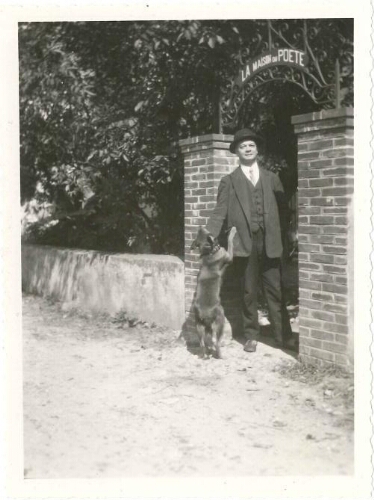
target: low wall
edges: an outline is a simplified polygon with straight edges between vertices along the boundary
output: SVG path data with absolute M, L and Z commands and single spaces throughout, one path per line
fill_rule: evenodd
M 181 328 L 185 320 L 184 297 L 184 264 L 179 258 L 172 256 L 152 255 L 110 254 L 94 251 L 76 250 L 27 244 L 22 244 L 22 288 L 24 292 L 45 296 L 51 296 L 65 303 L 93 312 L 114 314 L 125 310 L 128 316 L 170 327 L 177 330 Z

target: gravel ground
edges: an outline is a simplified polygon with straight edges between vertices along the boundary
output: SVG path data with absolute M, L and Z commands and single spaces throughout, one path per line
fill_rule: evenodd
M 76 311 L 65 311 L 61 305 L 38 297 L 24 296 L 23 305 L 24 397 L 24 465 L 26 478 L 89 478 L 155 476 L 353 475 L 353 377 L 331 372 L 325 374 L 304 369 L 291 353 L 273 348 L 268 340 L 259 344 L 256 354 L 245 353 L 240 343 L 227 338 L 223 350 L 225 360 L 210 359 L 202 360 L 178 339 L 178 332 L 140 324 L 132 327 L 126 322 L 117 322 L 105 317 L 90 317 Z

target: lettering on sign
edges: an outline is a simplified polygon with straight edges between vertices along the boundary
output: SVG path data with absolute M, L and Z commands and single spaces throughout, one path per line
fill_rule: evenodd
M 305 70 L 308 63 L 308 56 L 304 51 L 286 48 L 275 48 L 270 51 L 250 60 L 240 71 L 236 82 L 240 87 L 255 74 L 264 68 L 278 65 L 293 66 Z

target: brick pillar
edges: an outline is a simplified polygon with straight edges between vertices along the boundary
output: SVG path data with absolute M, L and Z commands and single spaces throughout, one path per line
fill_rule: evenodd
M 298 139 L 298 208 L 299 214 L 298 225 L 299 241 L 300 357 L 302 361 L 321 364 L 337 364 L 346 366 L 353 363 L 353 192 L 354 170 L 353 145 L 353 108 L 342 108 L 295 116 L 292 119 Z
M 190 339 L 195 332 L 193 318 L 190 314 L 192 300 L 196 287 L 196 278 L 199 267 L 199 259 L 197 251 L 191 252 L 190 247 L 200 225 L 205 225 L 215 205 L 218 185 L 222 176 L 231 172 L 237 164 L 237 158 L 229 152 L 228 148 L 232 139 L 232 135 L 210 134 L 179 141 L 184 158 L 184 197 L 185 251 L 185 298 L 186 322 L 185 329 Z

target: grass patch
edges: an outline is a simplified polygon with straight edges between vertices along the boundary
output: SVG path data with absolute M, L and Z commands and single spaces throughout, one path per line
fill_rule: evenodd
M 284 361 L 273 369 L 285 378 L 291 380 L 315 387 L 323 402 L 334 411 L 340 411 L 342 415 L 342 425 L 353 426 L 354 420 L 354 374 L 338 366 L 325 366 L 321 367 L 299 362 L 292 362 Z
M 276 367 L 276 370 L 283 376 L 290 379 L 295 380 L 312 385 L 318 384 L 326 380 L 335 379 L 339 379 L 353 382 L 353 373 L 348 372 L 342 368 L 334 365 L 328 366 L 319 366 L 298 362 L 285 362 Z

